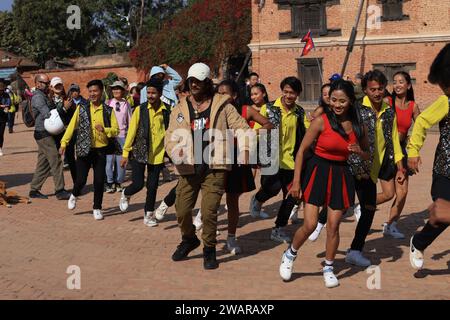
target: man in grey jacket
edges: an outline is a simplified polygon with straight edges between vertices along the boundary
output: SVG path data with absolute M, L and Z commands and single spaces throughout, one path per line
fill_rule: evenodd
M 44 121 L 48 116 L 51 109 L 52 105 L 48 97 L 49 87 L 50 81 L 48 76 L 43 74 L 37 74 L 35 80 L 36 90 L 31 100 L 32 109 L 35 119 L 35 128 L 34 137 L 38 146 L 38 156 L 36 168 L 31 184 L 29 194 L 30 198 L 47 199 L 48 197 L 40 192 L 41 189 L 47 178 L 52 174 L 55 184 L 55 194 L 58 200 L 65 200 L 69 199 L 70 195 L 64 188 L 63 164 L 54 140 L 52 136 L 45 130 Z

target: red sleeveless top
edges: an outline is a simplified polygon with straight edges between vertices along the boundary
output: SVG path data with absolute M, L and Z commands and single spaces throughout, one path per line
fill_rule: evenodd
M 351 152 L 348 149 L 349 144 L 353 144 L 357 143 L 357 138 L 353 130 L 349 135 L 348 133 L 348 138 L 345 138 L 337 132 L 333 130 L 326 114 L 322 114 L 321 116 L 324 122 L 324 129 L 319 136 L 316 143 L 315 154 L 323 158 L 333 161 L 338 161 L 342 162 L 347 160 Z
M 403 110 L 396 106 L 397 123 L 398 131 L 399 132 L 403 134 L 407 134 L 411 126 L 412 122 L 413 115 L 414 109 L 414 101 L 410 101 L 407 109 Z
M 247 117 L 248 108 L 251 108 L 251 106 L 244 105 L 243 107 L 242 105 L 242 114 L 241 114 L 244 119 L 248 118 Z M 249 121 L 248 123 L 251 128 L 253 129 L 255 125 L 255 122 L 253 121 Z

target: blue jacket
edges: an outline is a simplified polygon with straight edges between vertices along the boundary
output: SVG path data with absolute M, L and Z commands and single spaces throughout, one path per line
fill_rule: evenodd
M 150 79 L 154 75 L 160 73 L 164 73 L 168 75 L 172 79 L 168 80 L 164 80 L 163 95 L 164 96 L 160 99 L 167 104 L 171 105 L 172 107 L 178 104 L 178 100 L 177 96 L 175 92 L 175 88 L 182 82 L 182 78 L 173 68 L 168 67 L 164 70 L 162 67 L 156 66 L 151 69 L 150 75 Z M 141 92 L 141 104 L 147 102 L 147 87 L 144 87 Z

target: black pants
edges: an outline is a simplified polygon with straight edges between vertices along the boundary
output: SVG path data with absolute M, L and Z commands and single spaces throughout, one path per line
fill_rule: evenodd
M 415 248 L 421 251 L 425 250 L 443 231 L 447 229 L 448 225 L 446 224 L 441 224 L 437 227 L 432 226 L 428 221 L 427 223 L 421 231 L 416 233 L 414 236 L 413 240 L 413 244 Z
M 275 222 L 276 227 L 283 227 L 287 225 L 291 211 L 297 202 L 292 196 L 286 197 L 288 190 L 288 186 L 292 183 L 294 175 L 294 170 L 289 170 L 279 169 L 278 173 L 274 175 L 261 177 L 261 188 L 255 196 L 256 200 L 262 203 L 277 195 L 282 189 L 283 193 L 283 200 L 278 213 L 277 218 Z
M 2 120 L 0 120 L 0 148 L 4 147 L 3 146 L 4 140 L 4 134 L 7 122 Z
M 76 166 L 77 168 L 75 157 L 75 138 L 72 138 L 72 139 L 66 148 L 64 158 L 64 163 L 68 163 L 73 183 L 74 185 L 76 181 L 77 171 Z
M 14 127 L 15 122 L 15 118 L 16 112 L 12 112 L 8 113 L 8 128 L 11 129 Z
M 146 201 L 144 211 L 144 213 L 149 212 L 153 212 L 155 209 L 155 205 L 158 186 L 159 176 L 164 166 L 164 164 L 153 165 L 140 163 L 135 160 L 131 162 L 132 168 L 132 184 L 125 189 L 124 194 L 129 197 L 137 193 L 142 190 L 144 186 L 145 173 L 145 169 L 147 166 L 147 182 L 146 186 L 147 190 Z
M 355 179 L 355 187 L 361 208 L 361 216 L 356 228 L 354 237 L 353 241 L 351 245 L 351 249 L 354 250 L 362 251 L 364 247 L 365 241 L 368 234 L 372 225 L 376 209 L 376 201 L 377 191 L 376 184 L 370 179 L 360 179 L 362 180 Z
M 106 165 L 106 155 L 105 148 L 100 148 L 98 149 L 92 149 L 86 157 L 78 157 L 76 161 L 76 165 L 77 175 L 76 182 L 74 186 L 72 194 L 77 197 L 80 195 L 82 190 L 86 184 L 89 171 L 91 167 L 93 167 L 94 173 L 94 204 L 93 209 L 102 209 L 103 191 L 104 193 L 103 183 L 106 173 L 105 169 Z
M 172 189 L 169 193 L 164 199 L 165 204 L 169 207 L 171 207 L 175 204 L 176 198 L 176 189 L 178 185 L 178 182 L 177 185 L 173 188 Z

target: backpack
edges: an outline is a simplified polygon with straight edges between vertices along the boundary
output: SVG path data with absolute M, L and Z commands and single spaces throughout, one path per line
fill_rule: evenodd
M 20 103 L 22 112 L 22 116 L 23 122 L 26 126 L 27 127 L 34 127 L 35 125 L 35 120 L 34 115 L 32 109 L 31 98 L 26 98 Z

